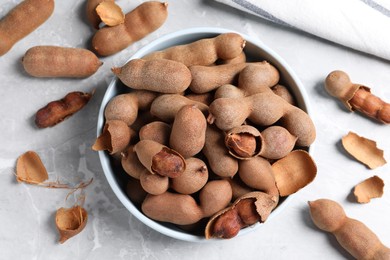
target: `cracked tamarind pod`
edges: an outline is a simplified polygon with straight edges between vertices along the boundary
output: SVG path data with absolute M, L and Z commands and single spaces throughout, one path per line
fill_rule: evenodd
M 179 153 L 174 150 L 167 147 L 152 140 L 141 140 L 134 146 L 134 150 L 136 153 L 139 160 L 151 173 L 158 174 L 162 176 L 167 176 L 173 178 L 180 176 L 186 169 L 186 164 L 185 160 Z
M 326 77 L 325 84 L 325 88 L 328 93 L 333 96 L 341 100 L 344 105 L 351 111 L 358 111 L 362 113 L 383 123 L 388 124 L 390 123 L 390 104 L 382 100 L 378 97 L 372 94 L 369 88 L 360 84 L 352 83 L 349 77 L 345 72 L 338 70 L 332 72 Z

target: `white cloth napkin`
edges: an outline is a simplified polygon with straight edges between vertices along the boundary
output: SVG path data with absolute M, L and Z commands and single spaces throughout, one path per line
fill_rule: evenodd
M 247 12 L 279 24 L 292 27 L 345 46 L 380 57 L 390 61 L 390 0 L 216 0 L 218 1 Z

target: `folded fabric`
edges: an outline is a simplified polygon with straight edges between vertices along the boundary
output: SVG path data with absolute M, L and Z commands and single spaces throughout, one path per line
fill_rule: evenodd
M 385 59 L 390 60 L 390 1 L 386 0 L 275 0 L 216 0 L 228 5 L 282 25 L 292 27 L 345 46 L 380 57 Z

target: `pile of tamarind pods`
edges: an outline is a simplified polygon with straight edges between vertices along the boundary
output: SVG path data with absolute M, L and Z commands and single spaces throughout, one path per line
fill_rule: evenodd
M 259 222 L 263 223 L 277 206 L 281 197 L 289 196 L 309 184 L 316 176 L 316 166 L 307 149 L 314 142 L 316 135 L 315 127 L 309 115 L 294 104 L 294 96 L 283 82 L 277 68 L 265 60 L 247 62 L 244 37 L 233 32 L 220 34 L 211 38 L 206 38 L 151 53 L 139 59 L 132 59 L 121 67 L 111 69 L 123 84 L 129 87 L 129 91 L 113 97 L 106 106 L 104 111 L 105 125 L 92 148 L 97 151 L 107 151 L 122 167 L 125 172 L 130 176 L 126 190 L 130 199 L 148 217 L 157 221 L 172 223 L 194 234 L 202 233 L 207 238 L 233 238 L 241 229 Z

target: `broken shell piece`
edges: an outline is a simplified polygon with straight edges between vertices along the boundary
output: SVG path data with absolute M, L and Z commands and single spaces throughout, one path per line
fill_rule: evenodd
M 114 154 L 123 151 L 128 145 L 131 139 L 131 137 L 135 136 L 135 131 L 128 127 L 128 126 L 124 121 L 118 120 L 110 120 L 105 123 L 102 134 L 97 138 L 92 148 L 95 151 L 107 150 L 110 154 Z
M 152 140 L 140 140 L 134 147 L 134 151 L 135 151 L 140 162 L 152 173 L 158 174 L 162 176 L 167 176 L 173 178 L 180 176 L 184 172 L 186 168 L 186 164 L 185 160 L 178 152 Z
M 60 239 L 59 241 L 61 244 L 70 238 L 80 233 L 85 227 L 88 219 L 88 215 L 86 210 L 80 206 L 75 206 L 71 208 L 62 208 L 58 209 L 56 213 L 55 220 L 56 226 L 60 235 Z
M 367 179 L 355 186 L 354 190 L 354 194 L 357 200 L 357 202 L 362 203 L 366 203 L 370 202 L 370 199 L 374 198 L 378 198 L 382 197 L 384 190 L 384 183 L 382 179 L 377 176 L 373 176 L 373 177 Z
M 215 238 L 221 238 L 228 239 L 236 236 L 241 229 L 259 222 L 261 223 L 265 222 L 271 212 L 275 207 L 277 203 L 273 200 L 272 196 L 262 192 L 256 191 L 247 194 L 237 199 L 233 204 L 233 205 L 218 212 L 208 222 L 205 229 L 205 235 L 206 239 Z
M 366 138 L 360 136 L 350 131 L 347 135 L 342 138 L 342 144 L 346 151 L 356 159 L 367 166 L 371 169 L 374 169 L 387 163 L 383 156 L 384 153 L 383 150 L 377 149 L 376 142 Z
M 32 184 L 38 184 L 43 182 L 48 179 L 48 173 L 39 156 L 36 152 L 32 151 L 28 151 L 18 157 L 16 168 L 16 178 L 18 182 L 24 182 Z
M 124 23 L 125 17 L 125 15 L 122 10 L 120 6 L 118 6 L 115 2 L 111 1 L 103 1 L 95 8 L 96 12 L 102 21 L 103 22 L 108 26 L 115 26 Z
M 315 163 L 309 153 L 303 150 L 294 150 L 285 157 L 275 162 L 272 167 L 274 174 L 277 187 L 279 191 L 280 196 L 287 196 L 296 192 L 302 188 L 306 186 L 313 181 L 315 177 L 317 172 L 317 168 Z
M 247 159 L 256 156 L 260 151 L 262 147 L 262 138 L 260 132 L 255 127 L 248 125 L 243 125 L 238 127 L 234 128 L 228 132 L 225 137 L 225 144 L 228 149 L 230 154 L 235 157 L 239 159 Z

